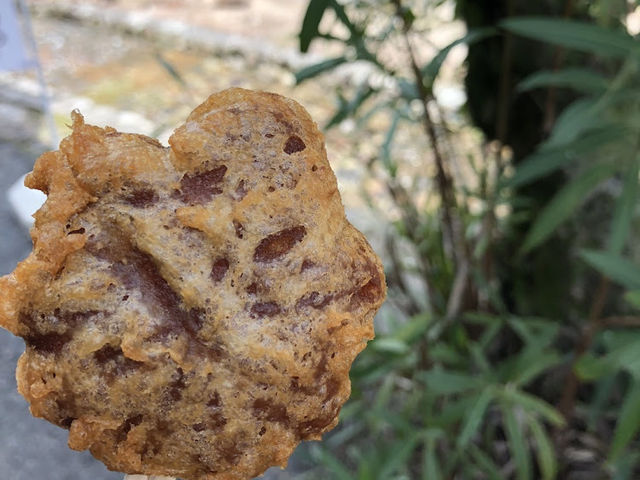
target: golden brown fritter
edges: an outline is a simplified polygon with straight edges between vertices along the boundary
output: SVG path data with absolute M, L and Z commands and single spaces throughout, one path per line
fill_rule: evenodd
M 169 149 L 150 138 L 85 124 L 80 113 L 73 112 L 73 131 L 56 152 L 42 154 L 25 183 L 48 194 L 47 203 L 35 214 L 34 251 L 13 273 L 0 279 L 0 325 L 25 339 L 26 349 L 18 363 L 18 389 L 30 403 L 32 413 L 69 430 L 69 447 L 89 450 L 110 468 L 124 472 L 176 476 L 191 480 L 248 479 L 275 465 L 283 465 L 300 440 L 318 438 L 337 424 L 338 411 L 350 394 L 349 371 L 352 361 L 373 335 L 373 317 L 386 292 L 382 266 L 363 236 L 346 220 L 333 173 L 326 158 L 322 136 L 301 105 L 278 95 L 233 89 L 210 96 L 172 135 Z

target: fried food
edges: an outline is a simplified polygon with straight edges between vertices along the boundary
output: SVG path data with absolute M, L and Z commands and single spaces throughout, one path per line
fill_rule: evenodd
M 373 336 L 373 317 L 386 295 L 382 265 L 361 233 L 347 221 L 320 132 L 304 109 L 293 101 L 274 94 L 232 89 L 210 96 L 171 137 L 167 148 L 149 137 L 88 125 L 78 111 L 73 113 L 73 130 L 56 151 L 41 155 L 25 183 L 48 194 L 47 202 L 36 214 L 32 237 L 35 250 L 10 274 L 0 279 L 0 325 L 25 339 L 26 350 L 18 362 L 18 390 L 30 403 L 31 413 L 69 430 L 69 447 L 79 450 L 88 449 L 110 469 L 131 473 L 175 476 L 191 480 L 236 480 L 252 478 L 274 464 L 283 466 L 300 440 L 316 439 L 336 425 L 339 410 L 350 394 L 349 369 L 355 357 Z

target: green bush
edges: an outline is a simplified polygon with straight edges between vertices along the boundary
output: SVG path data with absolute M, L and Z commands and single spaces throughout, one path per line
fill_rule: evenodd
M 380 154 L 368 166 L 371 177 L 384 187 L 384 198 L 369 197 L 369 204 L 388 225 L 383 255 L 389 283 L 389 306 L 379 320 L 379 335 L 357 360 L 352 372 L 353 396 L 341 413 L 341 428 L 308 450 L 315 464 L 309 476 L 345 479 L 472 479 L 637 478 L 640 473 L 640 271 L 634 239 L 640 162 L 640 44 L 615 21 L 602 21 L 602 1 L 591 4 L 588 19 L 512 16 L 468 33 L 423 62 L 424 21 L 444 2 L 388 0 L 310 0 L 300 33 L 300 49 L 305 52 L 313 42 L 332 42 L 336 56 L 296 73 L 298 83 L 350 64 L 366 65 L 368 74 L 346 86 L 336 86 L 337 109 L 327 128 L 352 118 L 362 130 L 375 118 L 386 117 L 386 133 L 378 146 Z M 560 90 L 570 92 L 549 133 L 525 158 L 514 158 L 506 137 L 496 130 L 496 139 L 470 133 L 464 110 L 444 114 L 434 95 L 434 83 L 448 54 L 457 45 L 499 40 L 505 53 L 503 68 L 509 69 L 509 41 L 527 38 L 532 58 L 543 41 L 552 51 L 578 54 L 578 65 L 559 62 L 537 70 L 514 86 L 496 85 L 498 99 Z M 553 296 L 556 310 L 547 310 L 534 299 L 553 297 L 548 288 L 557 280 L 552 266 L 537 276 L 531 290 L 513 294 L 513 277 L 529 274 L 543 253 L 550 265 L 572 265 L 562 296 Z M 424 158 L 418 168 L 404 157 L 397 139 L 413 139 Z M 543 206 L 535 203 L 536 185 L 561 172 Z M 564 248 L 553 249 L 558 238 L 564 238 Z M 560 316 L 548 316 L 547 311 L 568 312 Z

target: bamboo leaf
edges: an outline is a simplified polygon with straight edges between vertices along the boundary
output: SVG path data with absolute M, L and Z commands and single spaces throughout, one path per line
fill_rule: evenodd
M 579 68 L 568 68 L 561 70 L 553 71 L 545 70 L 539 71 L 532 74 L 523 80 L 518 86 L 518 90 L 522 92 L 543 87 L 549 87 L 570 88 L 579 92 L 583 92 L 589 94 L 596 94 L 604 92 L 608 85 L 607 79 L 589 69 Z
M 515 461 L 518 480 L 531 480 L 531 464 L 526 443 L 524 431 L 518 421 L 512 406 L 505 404 L 502 409 L 504 422 L 505 431 L 510 450 Z
M 536 455 L 539 467 L 542 474 L 542 480 L 552 480 L 556 478 L 557 472 L 557 461 L 552 443 L 543 426 L 534 417 L 530 417 L 528 425 L 533 438 L 536 444 Z
M 355 115 L 366 99 L 370 97 L 375 91 L 374 89 L 366 83 L 361 84 L 352 99 L 348 101 L 340 98 L 340 105 L 337 111 L 329 121 L 324 129 L 328 129 L 339 124 L 348 117 Z
M 376 473 L 375 477 L 379 479 L 385 479 L 392 478 L 392 475 L 405 464 L 414 451 L 420 438 L 419 433 L 416 432 L 407 439 L 403 439 L 396 441 L 393 447 L 389 449 L 382 464 Z
M 544 242 L 556 229 L 560 224 L 564 222 L 585 199 L 590 192 L 601 182 L 613 174 L 617 167 L 612 164 L 596 164 L 581 174 L 559 191 L 538 216 L 526 237 L 521 252 L 526 253 Z
M 537 397 L 514 388 L 505 388 L 500 391 L 500 396 L 509 403 L 513 405 L 518 405 L 524 409 L 525 411 L 534 412 L 550 423 L 556 426 L 562 426 L 565 422 L 564 417 L 553 407 L 543 400 Z
M 629 289 L 640 289 L 640 268 L 621 256 L 609 252 L 590 250 L 582 250 L 580 253 L 581 258 L 591 266 L 605 276 Z
M 478 388 L 482 383 L 482 379 L 473 376 L 460 373 L 447 372 L 441 369 L 433 369 L 422 374 L 422 377 L 426 383 L 428 390 L 434 393 L 447 395 L 464 392 Z
M 301 52 L 307 52 L 309 48 L 311 41 L 319 35 L 319 25 L 330 2 L 330 0 L 310 0 L 304 17 L 300 33 L 299 32 L 300 48 Z
M 618 254 L 622 251 L 630 230 L 638 197 L 638 178 L 640 167 L 640 155 L 637 155 L 625 174 L 622 194 L 618 197 L 614 211 L 611 227 L 608 249 L 611 253 Z
M 332 58 L 303 68 L 295 73 L 295 79 L 297 85 L 308 79 L 332 69 L 348 61 L 345 56 L 340 56 L 338 57 Z
M 187 84 L 183 77 L 172 63 L 163 56 L 161 52 L 157 51 L 154 54 L 155 59 L 168 74 L 172 78 L 179 84 L 184 88 L 187 88 Z
M 436 450 L 436 440 L 432 438 L 428 438 L 425 443 L 425 448 L 423 460 L 423 470 L 422 480 L 441 480 L 442 478 L 441 469 Z
M 637 309 L 640 309 L 640 290 L 629 290 L 631 291 L 627 291 L 624 295 L 624 300 L 630 305 Z
M 458 448 L 465 448 L 480 426 L 488 408 L 495 395 L 493 387 L 487 387 L 481 392 L 472 408 L 468 412 L 462 424 L 457 442 Z
M 565 166 L 571 162 L 579 159 L 583 155 L 593 152 L 602 147 L 626 137 L 629 132 L 619 125 L 605 125 L 605 126 L 585 132 L 582 136 L 569 144 L 556 147 L 542 148 L 530 156 L 525 158 L 518 166 L 514 175 L 502 183 L 502 187 L 516 187 L 527 184 Z
M 626 396 L 617 422 L 609 455 L 609 459 L 613 462 L 618 460 L 627 446 L 633 439 L 640 429 L 640 382 L 636 380 L 631 386 Z
M 488 480 L 503 480 L 503 476 L 500 469 L 490 457 L 482 450 L 472 443 L 470 444 L 468 449 L 477 465 L 486 473 L 488 474 Z
M 603 103 L 598 103 L 598 99 L 591 97 L 576 100 L 564 109 L 558 117 L 555 123 L 550 137 L 545 145 L 558 148 L 564 146 L 574 141 L 584 132 L 590 129 L 598 127 L 602 123 L 602 119 L 598 113 L 606 105 Z
M 381 148 L 381 158 L 384 165 L 391 178 L 396 178 L 397 166 L 393 160 L 391 154 L 392 143 L 398 127 L 401 116 L 400 111 L 394 110 L 393 118 Z
M 477 42 L 496 34 L 497 30 L 494 28 L 481 28 L 469 30 L 466 35 L 456 40 L 439 51 L 436 55 L 422 70 L 423 79 L 425 80 L 425 84 L 432 85 L 439 72 L 441 67 L 451 50 L 456 46 L 461 44 L 465 44 L 469 45 Z
M 335 457 L 325 449 L 318 446 L 314 446 L 311 451 L 312 457 L 319 463 L 323 465 L 334 474 L 334 478 L 341 480 L 355 480 L 354 476 L 352 476 L 348 469 Z
M 510 32 L 533 39 L 589 53 L 606 57 L 624 58 L 632 54 L 638 54 L 638 44 L 632 37 L 620 30 L 608 29 L 597 25 L 584 22 L 546 17 L 513 17 L 502 21 L 499 25 Z

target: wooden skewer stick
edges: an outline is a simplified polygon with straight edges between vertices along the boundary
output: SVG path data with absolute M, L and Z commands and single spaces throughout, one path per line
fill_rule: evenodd
M 176 480 L 176 479 L 172 477 L 160 476 L 134 475 L 130 475 L 126 474 L 123 480 Z

